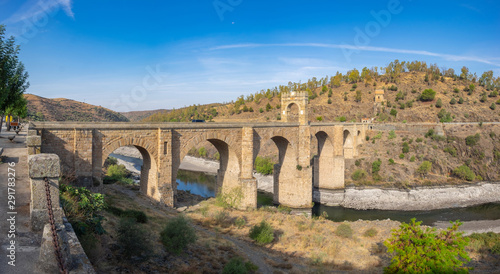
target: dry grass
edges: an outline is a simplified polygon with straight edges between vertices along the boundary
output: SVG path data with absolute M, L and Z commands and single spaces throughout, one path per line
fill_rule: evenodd
M 321 218 L 310 218 L 302 215 L 298 216 L 263 210 L 245 211 L 226 211 L 226 220 L 234 220 L 230 225 L 226 222 L 221 227 L 215 219 L 220 214 L 221 208 L 214 205 L 214 199 L 201 202 L 200 207 L 189 212 L 188 216 L 198 223 L 209 228 L 215 228 L 244 240 L 251 241 L 248 235 L 251 227 L 265 220 L 275 229 L 275 240 L 267 246 L 275 254 L 281 254 L 285 257 L 292 258 L 294 264 L 302 264 L 306 263 L 308 267 L 323 267 L 327 266 L 337 269 L 351 269 L 366 270 L 381 267 L 386 252 L 373 252 L 373 246 L 380 245 L 390 234 L 391 229 L 399 227 L 399 222 L 387 220 L 381 221 L 360 221 L 349 223 L 353 231 L 352 238 L 346 238 L 336 235 L 335 231 L 340 224 Z M 233 222 L 238 218 L 243 218 L 247 220 L 246 224 L 239 228 Z M 378 231 L 373 237 L 364 237 L 363 234 L 368 230 L 374 228 Z

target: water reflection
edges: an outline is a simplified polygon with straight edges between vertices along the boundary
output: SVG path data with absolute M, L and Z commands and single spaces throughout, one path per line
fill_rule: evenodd
M 190 193 L 202 196 L 203 197 L 215 197 L 216 185 L 216 179 L 214 175 L 211 175 L 201 172 L 188 171 L 184 170 L 179 170 L 177 174 L 177 178 L 176 182 L 178 183 L 177 189 L 179 190 L 190 191 Z

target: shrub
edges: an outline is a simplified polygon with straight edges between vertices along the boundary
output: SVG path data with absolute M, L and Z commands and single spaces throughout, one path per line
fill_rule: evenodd
M 397 114 L 397 110 L 395 109 L 391 109 L 390 114 L 391 115 L 396 116 Z
M 215 204 L 218 206 L 225 208 L 237 208 L 239 205 L 243 196 L 242 188 L 240 187 L 234 187 L 230 190 L 225 192 L 219 192 L 216 196 L 216 200 Z
M 105 161 L 104 166 L 104 167 L 108 167 L 112 165 L 118 165 L 118 161 L 117 158 L 109 156 Z
M 327 102 L 328 104 L 332 104 L 332 100 L 329 98 Z
M 110 165 L 108 168 L 106 175 L 109 179 L 110 180 L 115 182 L 127 176 L 128 176 L 128 171 L 124 165 Z
M 456 99 L 454 98 L 452 98 L 449 103 L 452 105 L 456 104 Z
M 250 272 L 254 272 L 258 270 L 258 266 L 255 265 L 250 262 L 244 262 L 242 258 L 238 257 L 233 257 L 224 267 L 222 273 L 223 274 L 245 274 Z
M 469 136 L 466 137 L 465 142 L 466 140 L 466 145 L 468 146 L 472 146 L 476 145 L 479 141 L 480 139 L 480 135 L 478 132 L 477 134 Z
M 423 101 L 432 101 L 434 98 L 436 94 L 436 92 L 434 90 L 430 89 L 425 89 L 420 96 L 420 100 Z
M 416 159 L 415 156 L 411 156 L 410 161 L 411 162 L 415 162 Z
M 355 170 L 351 176 L 351 177 L 354 181 L 358 181 L 362 179 L 366 178 L 367 175 L 366 171 L 365 171 L 361 169 L 356 169 L 358 170 Z
M 395 164 L 395 162 L 391 157 L 388 161 L 390 165 L 391 165 Z M 404 157 L 404 156 L 403 155 L 403 157 Z
M 263 108 L 259 108 L 259 113 L 263 113 L 264 112 Z
M 377 160 L 372 163 L 372 174 L 375 174 L 379 172 L 380 171 L 381 161 L 380 159 Z
M 373 237 L 377 235 L 378 234 L 378 230 L 377 232 L 376 228 L 371 228 L 367 230 L 366 230 L 363 235 L 366 237 Z
M 338 117 L 337 120 L 340 122 L 345 122 L 347 120 L 345 116 L 340 116 L 342 117 Z
M 246 225 L 246 220 L 242 217 L 238 217 L 235 221 L 234 223 L 238 229 L 240 229 Z
M 337 236 L 345 238 L 352 238 L 353 234 L 353 231 L 350 225 L 345 223 L 342 223 L 336 228 L 335 233 Z
M 422 138 L 418 137 L 418 139 L 417 137 L 415 141 L 417 142 L 421 142 L 424 140 Z
M 150 256 L 152 252 L 150 236 L 146 229 L 143 228 L 135 222 L 135 220 L 131 218 L 121 218 L 118 225 L 117 232 L 117 241 L 121 248 L 123 256 L 129 260 L 134 255 L 141 258 L 146 258 Z
M 408 142 L 404 142 L 402 146 L 402 152 L 404 153 L 408 153 L 409 151 L 409 146 Z
M 422 176 L 424 176 L 428 174 L 432 168 L 432 163 L 428 161 L 425 161 L 418 167 L 417 172 Z
M 476 178 L 476 176 L 474 172 L 466 165 L 463 165 L 458 167 L 453 170 L 453 174 L 463 180 L 472 181 Z
M 323 119 L 323 117 L 321 116 L 317 116 L 316 119 L 318 121 L 322 121 Z
M 256 171 L 264 175 L 268 175 L 273 174 L 274 163 L 268 158 L 267 157 L 263 157 L 257 156 L 255 160 L 254 166 Z
M 469 242 L 467 238 L 456 232 L 461 224 L 458 220 L 450 227 L 436 234 L 436 228 L 425 228 L 425 230 L 420 226 L 421 222 L 416 222 L 414 217 L 409 224 L 403 222 L 398 230 L 394 230 L 391 237 L 383 243 L 388 247 L 388 252 L 394 255 L 389 266 L 384 269 L 384 272 L 391 273 L 409 272 L 412 273 L 440 273 L 463 272 L 468 272 L 469 268 L 462 265 L 471 260 L 464 248 Z
M 195 242 L 197 238 L 195 232 L 194 228 L 190 225 L 188 219 L 182 215 L 178 216 L 168 221 L 164 229 L 160 234 L 160 238 L 167 251 L 178 255 L 190 244 Z
M 461 97 L 460 96 L 458 103 L 459 104 L 463 104 L 464 102 L 463 98 Z
M 402 152 L 399 156 L 400 159 L 404 159 L 405 158 L 405 154 L 403 153 Z
M 427 133 L 425 135 L 426 139 L 428 137 L 432 137 L 434 134 L 434 130 L 433 129 L 429 129 Z M 418 141 L 418 138 L 417 139 Z
M 202 147 L 198 149 L 198 155 L 201 157 L 206 157 L 207 153 L 206 149 L 204 148 L 206 147 Z
M 259 225 L 255 225 L 251 228 L 249 233 L 249 237 L 254 240 L 259 244 L 263 244 L 262 245 L 270 243 L 274 240 L 274 231 L 270 224 L 263 220 Z
M 496 108 L 496 107 L 495 103 L 492 103 L 489 108 L 492 110 L 495 110 Z
M 391 139 L 396 138 L 396 135 L 394 130 L 392 130 L 389 132 L 388 139 Z
M 439 98 L 436 103 L 435 106 L 437 108 L 441 108 L 443 104 L 441 98 Z
M 448 153 L 454 157 L 458 156 L 457 155 L 457 152 L 455 148 L 451 147 L 446 147 L 443 151 Z

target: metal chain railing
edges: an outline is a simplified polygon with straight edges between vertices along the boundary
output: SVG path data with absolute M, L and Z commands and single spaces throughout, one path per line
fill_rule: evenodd
M 68 272 L 65 267 L 63 261 L 62 255 L 61 248 L 59 245 L 59 243 L 53 214 L 51 197 L 49 185 L 49 181 L 47 177 L 44 178 L 46 194 L 47 202 L 47 206 L 49 217 L 49 223 L 50 221 L 52 235 L 56 258 L 59 266 L 60 273 L 63 274 L 67 274 Z

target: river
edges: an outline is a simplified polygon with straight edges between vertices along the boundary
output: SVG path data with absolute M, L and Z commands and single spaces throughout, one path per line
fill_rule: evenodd
M 432 226 L 438 223 L 446 223 L 450 221 L 460 220 L 466 222 L 484 220 L 496 220 L 500 219 L 500 203 L 491 203 L 462 208 L 454 208 L 420 211 L 375 210 L 358 210 L 336 206 L 328 206 L 316 203 L 312 211 L 313 215 L 318 216 L 326 213 L 328 219 L 338 222 L 345 221 L 370 220 L 378 220 L 389 219 L 404 222 L 408 222 L 411 218 L 415 218 L 424 224 Z M 177 178 L 177 189 L 186 191 L 206 198 L 215 196 L 216 184 L 216 179 L 214 174 L 207 173 L 206 164 L 205 165 L 204 172 L 200 172 L 189 170 L 179 170 Z M 125 164 L 126 167 L 133 172 L 138 173 L 142 164 L 142 159 L 118 154 L 112 154 L 111 156 L 116 157 L 120 164 Z M 258 202 L 259 206 L 268 205 L 272 205 L 272 193 L 258 191 Z M 186 166 L 192 170 L 197 158 L 193 159 L 189 159 L 189 166 L 184 163 L 181 167 Z

